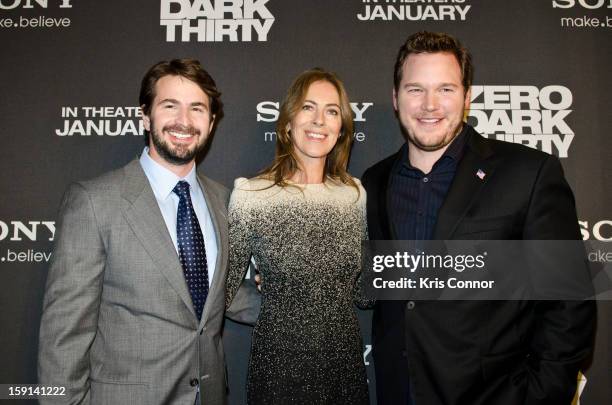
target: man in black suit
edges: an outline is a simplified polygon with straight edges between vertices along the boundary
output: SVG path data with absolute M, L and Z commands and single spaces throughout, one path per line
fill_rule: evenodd
M 409 37 L 400 49 L 395 66 L 393 104 L 407 141 L 398 153 L 374 165 L 364 173 L 363 182 L 368 194 L 368 223 L 370 239 L 439 240 L 459 239 L 478 240 L 580 240 L 573 194 L 564 178 L 559 160 L 555 157 L 520 145 L 485 139 L 463 120 L 469 105 L 473 69 L 468 51 L 453 37 L 441 33 L 419 32 Z M 500 404 L 570 404 L 576 388 L 578 370 L 591 353 L 595 311 L 593 302 L 525 301 L 379 301 L 375 308 L 373 322 L 373 351 L 379 404 L 453 405 Z

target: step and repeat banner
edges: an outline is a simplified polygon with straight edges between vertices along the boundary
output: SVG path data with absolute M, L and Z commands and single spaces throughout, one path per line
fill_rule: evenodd
M 612 179 L 610 167 L 612 144 L 612 83 L 610 79 L 612 27 L 612 0 L 212 0 L 155 0 L 123 1 L 65 0 L 0 0 L 0 33 L 2 60 L 0 67 L 0 164 L 2 169 L 0 215 L 0 383 L 36 383 L 38 333 L 44 287 L 55 234 L 57 210 L 64 191 L 71 182 L 90 178 L 121 166 L 140 154 L 144 145 L 144 132 L 138 107 L 138 90 L 145 71 L 157 61 L 183 57 L 198 58 L 216 81 L 221 92 L 225 112 L 199 170 L 231 188 L 234 178 L 252 176 L 273 159 L 279 105 L 294 76 L 311 67 L 321 67 L 337 72 L 347 87 L 355 119 L 354 145 L 349 171 L 358 178 L 368 166 L 395 152 L 403 142 L 392 106 L 393 65 L 397 50 L 409 34 L 419 30 L 444 31 L 456 36 L 471 50 L 476 68 L 469 121 L 483 135 L 525 145 L 559 156 L 577 200 L 579 223 L 584 239 L 612 241 Z M 609 302 L 599 302 L 596 350 L 579 403 L 590 405 L 612 403 L 610 381 L 612 374 L 612 307 Z M 245 384 L 251 328 L 227 321 L 225 332 L 231 404 L 245 404 Z M 364 357 L 374 398 L 370 334 L 370 311 L 359 312 L 364 338 Z

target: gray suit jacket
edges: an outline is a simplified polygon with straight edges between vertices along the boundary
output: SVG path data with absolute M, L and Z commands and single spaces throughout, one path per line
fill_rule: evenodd
M 199 384 L 202 404 L 226 404 L 226 372 L 221 334 L 224 319 L 225 285 L 227 266 L 227 215 L 228 189 L 201 175 L 199 179 L 213 222 L 219 249 L 215 272 L 201 320 L 197 320 L 179 259 L 151 188 L 137 159 L 123 167 L 93 180 L 72 184 L 63 198 L 54 253 L 48 276 L 40 331 L 38 365 L 40 384 L 66 386 L 68 395 L 63 399 L 49 397 L 41 403 L 51 400 L 63 403 L 106 404 L 194 404 Z M 248 309 L 235 317 L 238 321 L 253 322 L 256 316 L 257 292 L 244 288 L 236 308 Z

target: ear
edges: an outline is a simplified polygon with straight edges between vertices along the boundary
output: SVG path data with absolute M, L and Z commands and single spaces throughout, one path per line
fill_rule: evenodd
M 468 117 L 466 116 L 468 115 L 471 102 L 471 88 L 466 91 L 464 102 L 464 117 Z
M 215 123 L 216 115 L 213 114 L 211 118 L 211 120 L 209 126 L 208 134 L 209 134 L 213 131 Z
M 392 98 L 393 106 L 394 110 L 397 111 L 398 109 L 397 96 L 397 92 L 395 88 L 393 88 Z
M 288 122 L 285 129 L 287 134 L 290 135 L 291 128 L 291 124 L 289 123 Z
M 150 117 L 145 114 L 144 109 L 144 107 L 146 106 L 142 105 L 140 107 L 143 123 L 145 129 L 150 132 Z

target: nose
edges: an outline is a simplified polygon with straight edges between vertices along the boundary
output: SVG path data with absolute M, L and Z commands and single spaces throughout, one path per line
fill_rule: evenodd
M 190 124 L 190 122 L 189 109 L 185 108 L 179 108 L 176 116 L 176 120 L 179 124 L 187 126 L 191 125 Z
M 438 98 L 435 92 L 428 91 L 427 93 L 426 91 L 425 97 L 423 101 L 423 109 L 426 111 L 434 111 L 439 108 L 437 107 L 439 106 L 438 102 Z
M 322 109 L 318 109 L 314 112 L 313 123 L 318 126 L 322 126 L 324 123 L 324 110 Z

